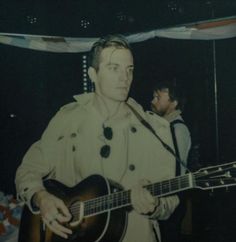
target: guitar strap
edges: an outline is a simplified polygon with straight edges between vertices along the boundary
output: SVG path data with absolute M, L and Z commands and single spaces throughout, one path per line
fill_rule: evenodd
M 166 150 L 174 156 L 177 162 L 181 165 L 189 172 L 191 172 L 190 171 L 185 164 L 177 155 L 173 149 L 160 138 L 160 137 L 149 123 L 144 119 L 142 117 L 130 104 L 126 103 L 127 105 L 135 115 L 142 124 L 149 130 L 153 133 L 153 134 L 160 142 Z
M 183 120 L 177 119 L 175 121 L 174 119 L 171 123 L 170 121 L 170 126 L 173 142 L 175 150 L 175 152 L 178 158 L 180 159 L 180 156 L 178 147 L 177 140 L 175 132 L 175 124 L 180 123 L 184 125 L 185 125 L 185 122 Z M 179 176 L 181 172 L 181 168 L 179 163 L 178 163 L 176 159 L 176 176 Z

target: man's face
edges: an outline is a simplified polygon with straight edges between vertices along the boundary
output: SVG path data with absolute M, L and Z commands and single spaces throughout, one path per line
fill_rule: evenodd
M 160 115 L 161 116 L 165 116 L 165 115 L 170 113 L 171 112 L 175 109 L 174 102 L 170 100 L 168 88 L 165 89 L 154 91 L 153 95 L 153 99 L 151 102 L 152 111 Z
M 133 78 L 133 67 L 134 69 L 133 61 L 133 57 L 131 53 L 128 49 L 122 48 L 109 47 L 102 50 L 100 57 L 99 69 L 95 74 L 95 82 L 96 88 L 95 92 L 100 95 L 106 98 L 116 101 L 124 101 L 127 99 L 129 91 Z

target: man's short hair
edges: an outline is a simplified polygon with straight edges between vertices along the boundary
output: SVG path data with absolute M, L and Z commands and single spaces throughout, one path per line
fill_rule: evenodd
M 183 88 L 179 83 L 178 85 L 175 79 L 171 81 L 167 80 L 168 81 L 161 81 L 157 82 L 155 86 L 154 85 L 154 90 L 157 91 L 157 90 L 162 91 L 165 89 L 168 89 L 169 96 L 171 101 L 177 101 L 178 103 L 176 107 L 176 109 L 180 109 L 182 112 L 184 109 L 184 107 L 186 103 L 186 98 L 185 93 Z
M 89 66 L 93 67 L 96 71 L 99 69 L 100 57 L 102 50 L 109 47 L 122 48 L 123 48 L 127 49 L 131 51 L 131 48 L 128 42 L 123 35 L 108 35 L 106 36 L 101 38 L 93 44 L 89 54 Z

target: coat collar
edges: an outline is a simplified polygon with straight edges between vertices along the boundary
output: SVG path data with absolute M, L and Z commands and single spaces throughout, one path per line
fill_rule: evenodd
M 152 112 L 144 112 L 144 111 L 141 105 L 136 102 L 133 98 L 129 97 L 127 100 L 127 103 L 135 109 L 140 115 L 140 116 L 148 122 L 151 121 L 160 123 L 162 125 L 167 126 L 169 125 L 167 121 L 164 118 L 160 117 Z M 94 93 L 87 93 L 83 94 L 75 95 L 74 98 L 76 100 L 80 107 L 81 107 L 85 110 L 91 110 L 91 106 L 92 108 L 93 106 Z M 142 125 L 140 121 L 138 119 L 134 114 L 132 110 L 126 105 L 124 105 L 121 113 L 123 117 L 125 116 L 129 117 L 130 120 L 133 125 Z
M 166 116 L 164 117 L 167 121 L 171 122 L 176 119 L 176 117 L 180 116 L 181 112 L 181 110 L 177 109 L 179 110 L 176 110 L 170 113 Z

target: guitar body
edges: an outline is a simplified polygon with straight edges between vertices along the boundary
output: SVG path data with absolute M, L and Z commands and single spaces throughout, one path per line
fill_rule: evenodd
M 40 215 L 35 215 L 31 213 L 27 206 L 24 207 L 21 219 L 18 242 L 117 242 L 122 241 L 124 235 L 126 231 L 128 211 L 131 209 L 131 197 L 130 199 L 131 190 L 123 191 L 120 185 L 106 179 L 99 175 L 92 175 L 87 178 L 74 187 L 70 188 L 54 180 L 48 180 L 44 183 L 47 190 L 51 193 L 63 200 L 73 216 L 71 223 L 79 221 L 81 223 L 72 223 L 79 225 L 72 226 L 68 223 L 64 225 L 72 229 L 73 233 L 68 239 L 64 239 L 51 232 L 43 223 Z M 206 190 L 225 187 L 236 186 L 236 162 L 232 162 L 221 165 L 203 168 L 194 173 L 190 173 L 170 179 L 144 186 L 153 196 L 160 197 L 182 191 L 195 188 Z M 79 218 L 80 206 L 80 202 L 83 202 L 82 211 L 85 213 L 81 222 Z
M 50 231 L 43 223 L 40 215 L 33 215 L 26 205 L 23 210 L 20 227 L 18 242 L 85 242 L 117 242 L 122 240 L 125 232 L 127 221 L 127 211 L 123 208 L 113 210 L 84 218 L 77 226 L 72 227 L 65 225 L 69 227 L 73 230 L 73 234 L 67 239 L 61 238 Z M 120 186 L 98 175 L 92 175 L 81 182 L 73 188 L 69 188 L 54 180 L 48 180 L 45 182 L 45 186 L 48 191 L 63 200 L 68 207 L 79 201 L 84 201 L 110 194 L 121 190 Z

